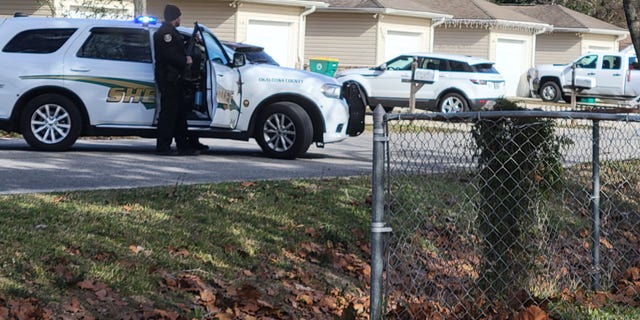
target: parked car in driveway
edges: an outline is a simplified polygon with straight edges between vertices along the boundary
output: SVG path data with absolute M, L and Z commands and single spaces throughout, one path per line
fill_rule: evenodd
M 567 64 L 555 64 L 539 65 L 529 70 L 527 75 L 533 95 L 539 95 L 543 101 L 558 102 L 561 98 L 567 102 L 571 102 L 571 89 L 575 87 L 577 97 L 594 97 L 606 99 L 627 100 L 640 96 L 640 71 L 633 68 L 633 64 L 637 62 L 637 57 L 631 54 L 616 52 L 598 52 L 584 55 Z
M 470 56 L 438 53 L 407 53 L 394 58 L 379 66 L 372 68 L 362 68 L 345 70 L 336 74 L 336 78 L 342 83 L 353 82 L 357 83 L 365 94 L 369 106 L 374 107 L 380 103 L 388 113 L 395 107 L 405 107 L 409 106 L 411 67 L 413 60 L 417 58 L 417 71 L 432 71 L 433 79 L 432 83 L 425 83 L 416 93 L 416 108 L 434 110 L 445 113 L 453 113 L 492 107 L 497 99 L 505 95 L 506 90 L 504 77 L 494 68 L 494 63 L 485 59 Z

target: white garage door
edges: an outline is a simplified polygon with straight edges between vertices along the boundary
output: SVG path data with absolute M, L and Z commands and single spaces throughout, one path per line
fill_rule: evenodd
M 385 57 L 385 61 L 404 53 L 412 52 L 425 51 L 421 45 L 422 35 L 423 34 L 419 33 L 396 31 L 388 31 L 386 36 Z
M 250 20 L 248 24 L 247 35 L 247 43 L 264 47 L 266 52 L 273 57 L 276 62 L 283 66 L 290 67 L 294 67 L 293 50 L 293 46 L 290 42 L 290 32 L 291 24 L 286 22 L 267 21 L 255 20 Z
M 503 39 L 499 39 L 497 40 L 495 68 L 504 76 L 506 83 L 506 96 L 517 96 L 517 91 L 520 81 L 522 75 L 525 74 L 528 68 L 525 59 L 527 55 L 525 41 L 521 40 Z
M 612 52 L 614 48 L 606 46 L 601 46 L 589 45 L 588 48 L 588 52 L 592 53 L 603 52 Z

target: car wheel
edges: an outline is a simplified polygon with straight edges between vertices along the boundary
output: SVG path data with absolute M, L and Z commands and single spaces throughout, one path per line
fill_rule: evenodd
M 54 151 L 66 150 L 72 146 L 80 135 L 81 129 L 81 115 L 76 105 L 69 99 L 61 95 L 55 94 L 44 94 L 33 99 L 27 103 L 21 117 L 21 130 L 24 138 L 30 146 L 36 149 Z
M 269 106 L 261 113 L 258 123 L 258 131 L 256 137 L 258 144 L 267 155 L 271 157 L 285 159 L 294 159 L 305 153 L 311 145 L 313 136 L 313 125 L 309 116 L 301 107 L 293 103 L 283 102 L 279 102 Z
M 457 93 L 449 93 L 440 98 L 440 102 L 438 107 L 440 112 L 445 113 L 452 113 L 463 112 L 468 110 L 468 104 L 465 98 L 461 94 Z
M 540 96 L 543 101 L 550 102 L 557 102 L 562 97 L 562 93 L 559 86 L 556 82 L 552 81 L 548 81 L 544 83 L 543 83 L 541 87 L 540 88 Z

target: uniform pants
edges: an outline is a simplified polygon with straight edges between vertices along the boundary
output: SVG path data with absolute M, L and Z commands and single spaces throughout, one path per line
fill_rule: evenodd
M 179 82 L 175 83 L 158 83 L 161 96 L 161 107 L 158 122 L 156 151 L 169 151 L 174 137 L 178 150 L 184 150 L 188 148 L 187 141 L 187 127 L 186 112 L 184 109 L 184 96 L 182 83 Z

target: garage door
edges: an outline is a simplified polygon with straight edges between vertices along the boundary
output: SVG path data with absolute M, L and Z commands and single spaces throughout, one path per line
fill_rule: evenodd
M 506 83 L 506 96 L 517 96 L 517 91 L 521 77 L 527 71 L 528 67 L 525 59 L 528 55 L 526 51 L 526 44 L 524 40 L 501 39 L 497 39 L 495 68 L 504 76 Z
M 247 35 L 247 43 L 257 45 L 265 48 L 265 51 L 275 59 L 280 65 L 288 67 L 294 67 L 293 50 L 294 46 L 291 42 L 290 32 L 291 24 L 286 22 L 267 21 L 255 20 L 250 20 L 248 24 Z
M 421 47 L 422 33 L 417 33 L 397 31 L 388 31 L 387 33 L 385 51 L 385 61 L 402 54 L 409 52 L 413 52 L 424 51 L 423 46 Z
M 614 51 L 612 47 L 605 46 L 601 46 L 589 45 L 588 48 L 588 52 L 593 53 L 601 52 L 605 53 Z

